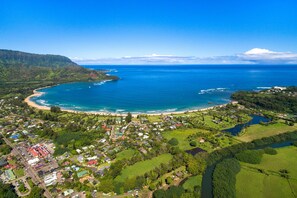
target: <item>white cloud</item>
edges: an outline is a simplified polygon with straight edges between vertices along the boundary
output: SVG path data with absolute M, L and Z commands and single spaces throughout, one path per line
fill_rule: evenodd
M 255 48 L 254 48 L 250 50 L 245 52 L 244 54 L 247 55 L 256 55 L 267 54 L 271 54 L 276 53 L 267 49 Z
M 277 52 L 266 49 L 258 48 L 254 48 L 243 53 L 235 55 L 225 56 L 206 57 L 202 58 L 197 56 L 186 56 L 166 55 L 162 55 L 154 53 L 150 55 L 139 56 L 135 57 L 131 56 L 127 56 L 115 58 L 96 58 L 90 59 L 80 58 L 76 57 L 71 59 L 79 64 L 297 64 L 297 54 L 289 52 Z
M 262 63 L 273 64 L 296 64 L 297 62 L 297 54 L 289 52 L 277 52 L 266 49 L 256 48 L 254 48 L 242 54 L 238 55 L 238 57 L 244 61 L 245 60 L 260 64 Z

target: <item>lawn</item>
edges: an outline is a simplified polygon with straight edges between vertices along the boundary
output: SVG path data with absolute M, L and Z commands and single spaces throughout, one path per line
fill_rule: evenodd
M 116 154 L 116 160 L 129 159 L 131 159 L 136 152 L 134 149 L 126 149 L 128 150 L 124 150 Z
M 166 164 L 172 159 L 172 155 L 168 154 L 163 154 L 148 160 L 138 162 L 133 165 L 125 167 L 121 172 L 121 176 L 120 174 L 117 178 L 116 176 L 116 180 L 120 182 L 124 182 L 127 178 L 132 178 L 138 176 L 144 175 L 145 173 L 150 171 L 161 165 L 162 163 Z
M 172 138 L 176 138 L 178 141 L 179 142 L 178 147 L 183 150 L 188 150 L 194 148 L 189 145 L 189 142 L 187 138 L 188 136 L 194 134 L 198 132 L 207 132 L 207 131 L 200 129 L 176 129 L 178 130 L 168 131 L 167 131 L 161 134 L 168 140 L 170 140 Z
M 195 134 L 198 132 L 202 132 L 203 136 L 195 138 L 192 140 L 196 141 L 197 145 L 196 147 L 198 147 L 207 151 L 207 152 L 211 152 L 215 149 L 213 143 L 210 143 L 217 141 L 219 147 L 226 147 L 231 145 L 238 142 L 236 141 L 238 140 L 233 139 L 221 134 L 217 133 L 212 133 L 206 130 L 200 129 L 179 129 L 171 131 L 167 131 L 162 134 L 168 141 L 172 138 L 176 138 L 179 142 L 178 147 L 183 150 L 189 150 L 195 148 L 195 147 L 190 146 L 190 141 L 188 140 L 188 136 Z M 206 142 L 201 143 L 199 142 L 201 138 L 207 139 L 206 140 Z
M 13 170 L 13 171 L 17 178 L 21 177 L 25 175 L 24 172 L 24 170 L 22 169 L 17 169 Z
M 297 191 L 297 148 L 292 146 L 288 147 L 277 149 L 278 153 L 277 155 L 264 155 L 260 164 L 256 165 L 241 163 L 242 167 L 241 171 L 237 174 L 236 179 L 236 189 L 237 197 L 288 197 L 294 197 L 293 191 L 296 195 Z M 274 173 L 278 172 L 281 169 L 285 169 L 289 171 L 290 180 L 288 180 Z M 250 168 L 258 168 L 263 169 L 268 175 L 259 172 L 255 169 Z M 289 181 L 291 185 L 290 188 Z
M 204 116 L 204 121 L 206 125 L 210 127 L 218 130 L 222 130 L 234 127 L 234 126 L 239 123 L 238 122 L 230 118 L 228 122 L 224 120 L 217 124 L 213 122 L 213 116 L 208 115 Z M 243 122 L 248 122 L 251 118 L 247 115 L 241 115 L 243 118 Z
M 188 190 L 194 190 L 192 189 L 196 186 L 200 186 L 201 188 L 202 179 L 202 175 L 196 175 L 198 176 L 193 176 L 188 178 L 184 184 L 181 186 L 185 189 Z
M 284 123 L 280 122 L 275 123 L 277 124 L 271 124 L 266 126 L 264 125 L 256 124 L 258 125 L 253 125 L 249 127 L 246 129 L 245 130 L 241 136 L 235 137 L 238 139 L 242 141 L 247 141 L 245 142 L 251 141 L 255 139 L 260 139 L 258 138 L 266 137 L 282 133 L 286 132 L 291 131 L 297 130 L 297 125 L 293 126 L 289 126 Z

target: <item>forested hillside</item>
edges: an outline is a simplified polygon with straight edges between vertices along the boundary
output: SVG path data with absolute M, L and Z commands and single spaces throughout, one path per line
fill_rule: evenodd
M 250 91 L 240 91 L 233 94 L 232 97 L 233 100 L 236 100 L 241 104 L 249 108 L 263 109 L 268 110 L 277 111 L 275 112 L 291 113 L 295 114 L 297 111 L 297 87 L 287 87 L 286 89 L 282 90 L 272 88 L 274 89 L 265 90 L 260 92 Z
M 73 62 L 68 58 L 63 56 L 57 55 L 41 55 L 9 50 L 0 50 L 0 97 L 9 93 L 16 93 L 27 94 L 36 88 L 53 85 L 61 83 L 80 81 L 87 81 L 114 80 L 118 78 L 113 76 L 108 76 L 103 72 L 91 70 L 85 68 L 80 66 Z
M 73 62 L 68 58 L 64 56 L 56 55 L 45 55 L 35 54 L 17 51 L 0 49 L 0 65 L 5 66 L 17 66 L 15 65 L 22 66 L 33 66 L 54 67 L 74 66 L 78 66 L 77 64 Z

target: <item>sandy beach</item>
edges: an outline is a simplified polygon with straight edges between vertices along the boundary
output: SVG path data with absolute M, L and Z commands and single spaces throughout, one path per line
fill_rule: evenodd
M 217 105 L 210 107 L 192 110 L 179 111 L 171 112 L 150 113 L 132 113 L 133 118 L 134 117 L 136 117 L 139 115 L 148 115 L 152 116 L 163 115 L 172 115 L 188 113 L 205 111 L 226 106 L 228 104 L 225 104 L 221 105 Z M 45 88 L 47 87 L 43 87 L 43 88 L 41 88 L 33 90 L 33 94 L 29 96 L 24 100 L 28 105 L 37 109 L 44 110 L 50 110 L 50 107 L 40 105 L 31 100 L 32 97 L 38 97 L 44 94 L 43 92 L 37 91 L 44 88 Z M 125 116 L 128 114 L 126 113 L 121 113 L 101 112 L 92 112 L 78 111 L 61 108 L 62 112 L 63 111 L 74 113 L 78 113 L 95 115 L 110 116 Z
M 35 89 L 37 90 L 33 90 L 33 94 L 27 97 L 27 99 L 26 97 L 24 101 L 30 106 L 41 110 L 50 110 L 50 107 L 38 105 L 38 104 L 32 101 L 31 100 L 32 97 L 38 97 L 42 95 L 44 93 L 42 92 L 37 91 L 40 89 Z

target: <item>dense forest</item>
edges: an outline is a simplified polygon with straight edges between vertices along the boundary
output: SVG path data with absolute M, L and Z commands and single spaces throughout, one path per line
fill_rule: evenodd
M 91 70 L 82 67 L 71 61 L 69 58 L 57 55 L 45 55 L 33 54 L 22 52 L 7 50 L 0 50 L 0 97 L 10 93 L 19 93 L 25 95 L 30 94 L 33 89 L 39 88 L 45 86 L 50 86 L 61 83 L 80 81 L 91 81 L 110 80 L 114 80 L 118 77 L 111 76 L 107 76 L 104 72 Z
M 296 113 L 297 111 L 297 97 L 296 95 L 297 91 L 297 87 L 289 87 L 285 90 L 280 92 L 272 92 L 264 91 L 260 92 L 248 91 L 241 91 L 237 92 L 232 95 L 232 99 L 238 101 L 240 105 L 241 104 L 248 108 L 262 109 L 285 113 Z

